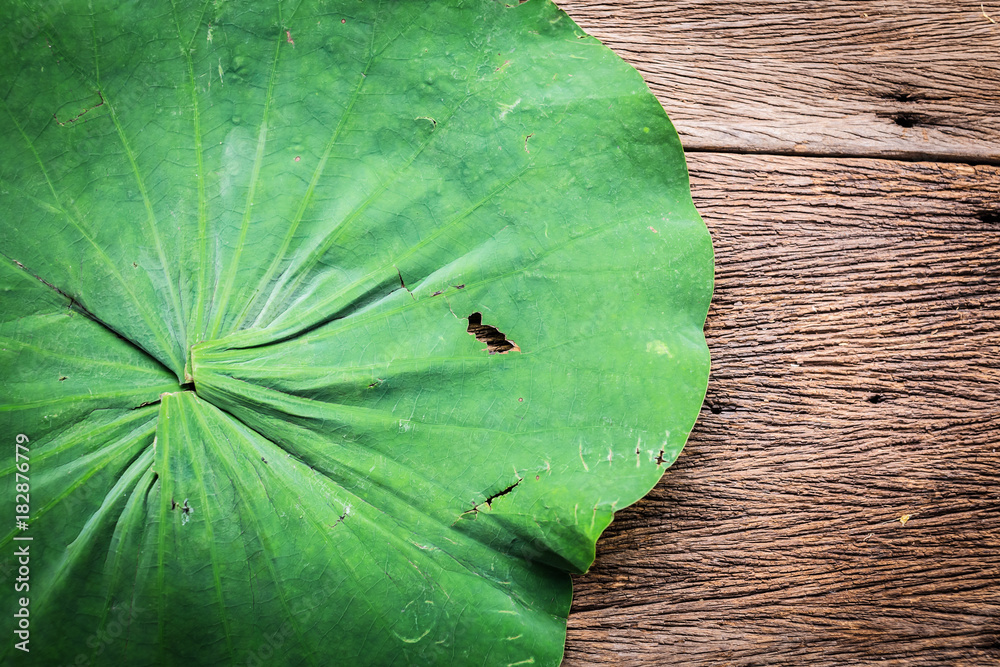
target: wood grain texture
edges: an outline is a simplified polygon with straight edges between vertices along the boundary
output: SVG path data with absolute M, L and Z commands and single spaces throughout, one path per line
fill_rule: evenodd
M 990 166 L 748 155 L 690 154 L 694 198 L 712 233 L 717 253 L 717 288 L 706 329 L 714 365 L 704 409 L 684 454 L 647 498 L 621 513 L 598 544 L 598 559 L 589 574 L 578 577 L 564 664 L 681 665 L 995 665 L 1000 658 L 1000 442 L 996 430 L 1000 405 L 1000 168 Z
M 679 0 L 668 2 L 660 0 L 560 0 L 559 4 L 587 31 L 610 46 L 639 70 L 674 121 L 687 150 L 838 156 L 861 156 L 1000 164 L 1000 3 L 965 0 L 884 0 L 880 1 L 788 0 Z

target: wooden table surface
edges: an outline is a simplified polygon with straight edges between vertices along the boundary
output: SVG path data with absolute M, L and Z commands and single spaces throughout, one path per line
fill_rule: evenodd
M 717 288 L 705 328 L 714 365 L 703 410 L 684 453 L 647 498 L 620 513 L 599 543 L 597 561 L 589 573 L 577 578 L 564 664 L 679 665 L 995 665 L 1000 663 L 1000 243 L 1000 3 L 958 0 L 806 1 L 645 0 L 567 0 L 560 5 L 583 27 L 639 69 L 672 118 L 688 151 L 693 197 L 715 239 Z

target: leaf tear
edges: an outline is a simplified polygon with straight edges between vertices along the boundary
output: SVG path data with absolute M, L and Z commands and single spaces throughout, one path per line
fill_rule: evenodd
M 406 287 L 405 282 L 404 282 L 400 271 L 398 267 L 394 267 L 397 271 L 397 275 L 398 275 L 401 287 L 410 295 L 413 300 L 416 300 L 416 298 L 410 289 Z
M 470 514 L 477 515 L 483 505 L 485 505 L 491 509 L 493 501 L 512 492 L 523 480 L 523 478 L 518 477 L 516 482 L 502 490 L 492 494 L 480 503 L 476 504 L 469 510 L 463 512 L 462 516 Z
M 60 126 L 66 126 L 74 123 L 90 111 L 91 111 L 104 105 L 105 101 L 100 90 L 96 91 L 96 92 L 100 100 L 100 102 L 83 110 L 75 116 L 64 121 L 59 121 L 57 114 L 53 112 L 53 117 Z

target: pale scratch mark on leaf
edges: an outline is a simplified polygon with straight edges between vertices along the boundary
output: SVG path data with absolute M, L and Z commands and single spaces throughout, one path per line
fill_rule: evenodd
M 413 638 L 407 638 L 402 636 L 394 631 L 395 636 L 399 639 L 405 643 L 413 644 L 418 642 L 430 633 L 430 629 L 426 629 L 419 637 Z
M 673 354 L 667 345 L 662 340 L 654 340 L 646 344 L 646 351 L 662 356 L 665 355 L 669 358 L 674 358 Z
M 434 118 L 427 116 L 419 116 L 414 118 L 414 120 L 424 120 L 428 121 L 432 123 L 432 131 L 436 128 L 437 122 Z
M 584 468 L 586 472 L 589 472 L 589 468 L 584 459 L 582 449 L 582 443 L 580 443 L 579 448 L 579 457 Z
M 501 108 L 499 119 L 503 121 L 507 114 L 515 109 L 519 105 L 522 100 L 519 98 L 510 104 L 498 103 Z

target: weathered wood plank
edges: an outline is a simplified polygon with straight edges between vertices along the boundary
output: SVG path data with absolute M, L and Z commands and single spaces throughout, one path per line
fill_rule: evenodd
M 742 155 L 690 154 L 694 197 L 713 234 L 717 255 L 717 289 L 706 329 L 714 365 L 706 405 L 685 452 L 648 498 L 620 513 L 601 541 L 593 571 L 577 579 L 565 664 L 694 665 L 808 664 L 814 667 L 857 664 L 992 665 L 1000 658 L 1000 379 L 1000 167 Z
M 559 4 L 586 30 L 606 43 L 639 70 L 671 116 L 688 150 L 842 156 L 864 156 L 1000 164 L 1000 3 L 963 0 L 800 1 L 656 0 L 560 0 Z

